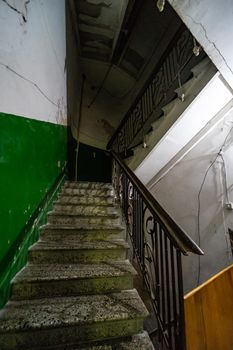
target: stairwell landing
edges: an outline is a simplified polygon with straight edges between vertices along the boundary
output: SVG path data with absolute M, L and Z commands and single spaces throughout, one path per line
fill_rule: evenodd
M 150 350 L 154 349 L 148 335 L 143 329 L 143 323 L 148 313 L 137 292 L 133 287 L 133 278 L 136 272 L 127 259 L 127 251 L 129 247 L 125 240 L 125 226 L 122 220 L 120 209 L 115 200 L 112 184 L 80 182 L 66 182 L 58 199 L 54 204 L 53 210 L 48 215 L 48 223 L 41 228 L 40 240 L 29 249 L 28 264 L 20 271 L 13 281 L 11 299 L 0 313 L 0 350 L 15 349 L 46 350 L 115 350 L 119 349 Z

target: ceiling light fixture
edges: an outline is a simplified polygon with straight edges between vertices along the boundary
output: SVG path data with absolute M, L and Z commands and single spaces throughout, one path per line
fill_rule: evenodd
M 160 12 L 162 12 L 164 10 L 165 4 L 165 0 L 158 0 L 157 3 L 157 7 Z

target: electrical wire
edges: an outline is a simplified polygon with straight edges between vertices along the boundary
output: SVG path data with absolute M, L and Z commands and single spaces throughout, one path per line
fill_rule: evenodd
M 43 26 L 45 29 L 47 33 L 48 40 L 50 41 L 51 47 L 53 52 L 58 66 L 61 71 L 62 76 L 64 76 L 64 71 L 59 60 L 58 56 L 59 56 L 57 52 L 53 41 L 51 35 L 49 28 L 48 21 L 48 19 L 44 12 L 43 5 L 41 1 L 38 3 L 41 13 L 41 17 L 44 25 Z
M 200 225 L 200 221 L 201 203 L 200 197 L 204 186 L 205 182 L 206 179 L 209 172 L 209 171 L 215 163 L 217 161 L 218 157 L 221 157 L 223 160 L 222 152 L 233 129 L 233 126 L 232 126 L 227 134 L 223 143 L 214 159 L 208 167 L 204 175 L 198 194 L 198 201 L 197 220 L 197 224 L 198 244 L 201 249 L 201 242 Z M 197 283 L 197 287 L 200 283 L 201 267 L 200 258 L 201 260 L 201 258 L 198 254 L 198 268 Z M 225 167 L 225 163 L 224 161 L 224 165 Z
M 106 80 L 109 75 L 110 72 L 113 67 L 113 63 L 112 65 L 111 63 L 107 70 L 101 83 L 97 91 L 92 100 L 88 106 L 88 108 L 92 108 L 91 107 L 95 102 L 97 98 L 103 87 Z
M 222 154 L 220 154 L 220 156 L 222 160 L 223 164 L 223 168 L 224 180 L 225 192 L 227 203 L 229 203 L 230 202 L 229 197 L 228 189 L 227 184 L 227 177 L 226 166 L 224 158 Z
M 218 157 L 219 157 L 219 152 L 216 157 L 214 159 L 209 166 L 206 171 L 202 182 L 198 193 L 198 204 L 197 221 L 198 239 L 198 244 L 201 249 L 201 243 L 200 226 L 200 215 L 201 203 L 200 198 L 203 187 L 207 176 L 209 171 L 215 163 Z M 197 283 L 197 287 L 200 283 L 201 265 L 200 262 L 200 257 L 198 254 L 198 270 Z

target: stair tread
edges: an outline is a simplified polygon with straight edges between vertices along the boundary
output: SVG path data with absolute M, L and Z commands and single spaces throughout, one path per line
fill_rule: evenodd
M 55 204 L 63 205 L 78 206 L 90 206 L 96 205 L 104 207 L 108 206 L 111 207 L 116 205 L 115 202 L 114 198 L 112 196 L 100 198 L 91 197 L 87 196 L 80 196 L 82 197 L 74 196 L 70 196 L 62 195 L 64 196 L 59 196 Z
M 86 250 L 93 249 L 91 250 L 106 249 L 116 249 L 129 248 L 129 245 L 123 239 L 109 240 L 103 240 L 91 241 L 79 239 L 77 234 L 77 238 L 74 240 L 70 240 L 69 237 L 65 237 L 61 242 L 61 240 L 57 241 L 55 240 L 43 241 L 39 241 L 32 246 L 30 247 L 30 251 L 41 250 Z
M 81 181 L 77 182 L 73 181 L 67 181 L 64 183 L 64 187 L 81 188 L 100 188 L 108 188 L 112 189 L 113 187 L 111 183 L 97 182 L 89 182 Z
M 15 277 L 12 283 L 12 298 L 0 312 L 0 347 L 6 349 L 19 349 L 94 350 L 135 349 L 153 350 L 148 334 L 142 331 L 144 318 L 149 314 L 136 289 L 131 289 L 133 285 L 133 278 L 137 272 L 126 257 L 129 245 L 123 238 L 123 233 L 126 229 L 118 206 L 115 202 L 113 185 L 108 183 L 66 182 L 59 198 L 54 204 L 53 210 L 48 213 L 49 222 L 41 227 L 41 239 L 29 248 L 29 262 Z
M 60 194 L 62 197 L 62 195 L 66 195 L 87 196 L 105 197 L 109 197 L 113 196 L 114 192 L 113 188 L 77 188 L 67 187 L 63 187 Z
M 111 213 L 101 211 L 97 206 L 95 209 L 93 206 L 93 210 L 89 212 L 84 210 L 83 211 L 82 213 L 78 213 L 74 211 L 61 210 L 57 209 L 48 212 L 48 216 L 58 216 L 77 217 L 96 217 L 96 216 L 100 217 L 115 218 L 121 216 L 118 214 L 120 213 L 116 211 Z
M 20 332 L 65 327 L 72 325 L 75 326 L 81 326 L 87 324 L 94 324 L 99 322 L 125 320 L 129 319 L 142 318 L 147 316 L 148 312 L 135 289 L 124 291 L 117 293 L 98 295 L 79 296 L 75 297 L 50 298 L 9 302 L 6 306 L 0 313 L 0 333 Z
M 136 271 L 129 262 L 130 261 L 124 260 L 126 261 L 116 261 L 105 263 L 96 263 L 93 267 L 93 264 L 39 264 L 41 265 L 34 264 L 30 264 L 25 267 L 14 279 L 13 283 L 31 282 L 48 281 L 60 280 L 79 279 L 91 278 L 102 277 L 115 277 L 127 275 L 131 274 L 136 276 Z

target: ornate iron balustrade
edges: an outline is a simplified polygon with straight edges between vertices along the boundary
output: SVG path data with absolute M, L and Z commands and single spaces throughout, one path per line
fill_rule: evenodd
M 127 231 L 131 239 L 132 244 L 145 284 L 150 295 L 152 306 L 158 322 L 158 338 L 161 349 L 178 350 L 185 350 L 185 344 L 184 313 L 183 292 L 182 267 L 181 255 L 190 252 L 201 255 L 203 252 L 196 244 L 172 219 L 159 204 L 135 175 L 114 151 L 112 152 L 113 158 L 113 172 L 112 177 L 114 189 L 122 209 L 127 227 Z
M 149 130 L 144 130 L 144 125 L 151 117 L 155 119 L 158 118 L 161 113 L 161 108 L 170 101 L 174 96 L 174 90 L 180 86 L 188 77 L 186 67 L 189 64 L 188 74 L 190 75 L 190 69 L 200 61 L 203 58 L 204 50 L 198 59 L 195 55 L 194 57 L 193 48 L 194 44 L 192 34 L 183 24 L 176 34 L 155 68 L 155 69 L 149 79 L 144 86 L 133 104 L 129 110 L 106 147 L 113 150 L 118 153 L 123 153 L 131 147 L 136 136 L 140 133 L 140 142 L 143 141 L 144 134 Z

